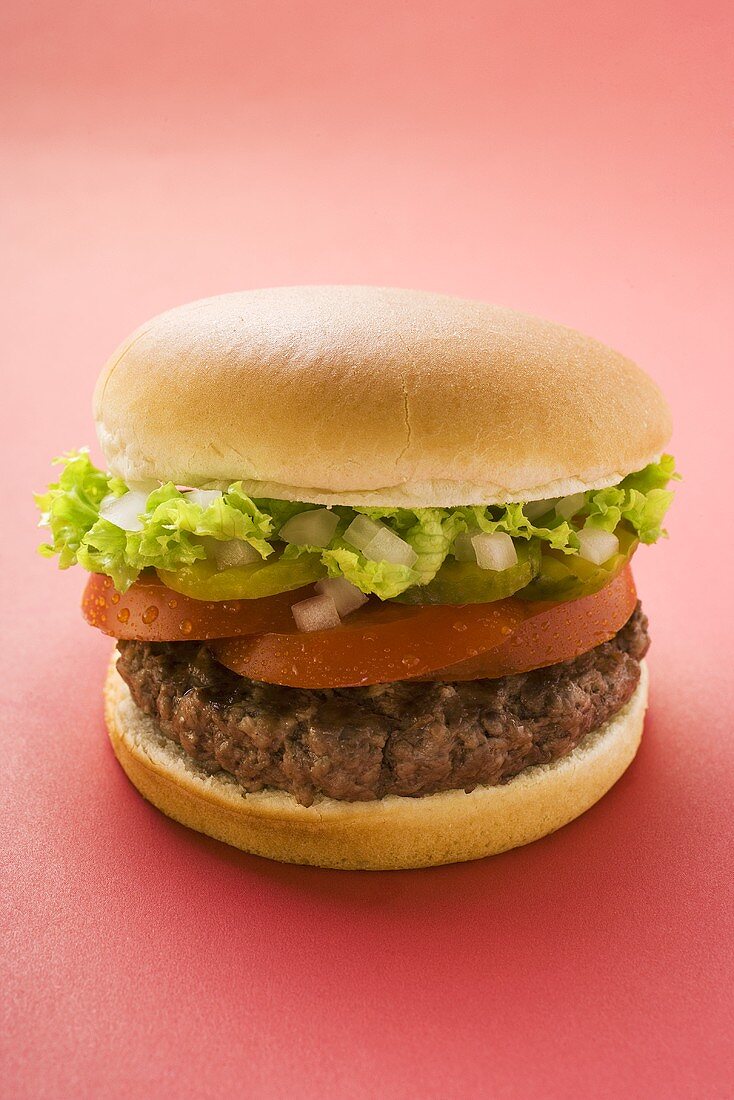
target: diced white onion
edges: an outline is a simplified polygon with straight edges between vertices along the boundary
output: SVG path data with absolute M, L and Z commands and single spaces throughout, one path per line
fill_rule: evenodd
M 506 533 L 502 532 L 488 533 L 482 532 L 471 539 L 475 551 L 477 563 L 480 568 L 489 570 L 502 571 L 516 564 L 518 559 L 516 550 L 511 537 Z
M 226 569 L 255 563 L 263 560 L 257 550 L 243 539 L 235 539 L 222 541 L 210 537 L 206 537 L 201 540 L 207 551 L 208 556 L 212 558 L 220 569 Z
M 558 498 L 547 499 L 532 501 L 524 504 L 523 508 L 524 513 L 532 522 L 553 509 L 558 503 Z
M 148 493 L 137 490 L 128 492 L 118 497 L 108 496 L 100 504 L 100 516 L 119 528 L 128 531 L 139 531 L 143 528 L 143 524 L 139 517 L 146 509 Z
M 384 525 L 378 523 L 363 515 L 357 515 L 344 532 L 344 540 L 350 545 L 361 551 L 362 551 L 379 532 L 384 529 Z
M 573 517 L 583 505 L 585 497 L 585 493 L 577 493 L 562 498 L 556 503 L 555 508 L 558 515 L 567 520 Z
M 338 525 L 339 519 L 337 514 L 326 508 L 320 508 L 301 512 L 294 516 L 285 523 L 280 530 L 279 537 L 288 543 L 295 543 L 300 545 L 327 546 L 332 539 Z
M 473 534 L 470 531 L 460 532 L 453 543 L 452 552 L 456 560 L 464 562 L 476 562 L 476 555 L 472 541 Z
M 383 527 L 361 551 L 368 560 L 412 567 L 419 558 L 410 545 L 387 527 Z
M 326 578 L 316 582 L 315 587 L 319 594 L 331 596 L 339 615 L 342 619 L 368 601 L 368 597 L 357 587 L 344 578 Z
M 619 540 L 614 533 L 592 528 L 587 527 L 577 532 L 580 544 L 579 556 L 584 559 L 600 566 L 619 551 Z
M 209 508 L 222 494 L 219 490 L 208 490 L 194 489 L 186 492 L 186 500 L 190 503 L 198 505 L 203 509 Z
M 330 629 L 339 625 L 341 620 L 334 601 L 330 595 L 320 594 L 292 605 L 291 610 L 298 630 L 302 632 L 310 632 Z

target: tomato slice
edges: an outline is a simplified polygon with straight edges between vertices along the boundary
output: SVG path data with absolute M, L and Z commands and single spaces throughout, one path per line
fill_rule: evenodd
M 636 594 L 629 566 L 605 588 L 594 594 L 560 604 L 532 603 L 513 598 L 486 605 L 444 606 L 366 605 L 334 629 L 300 634 L 291 620 L 286 630 L 218 641 L 211 647 L 219 661 L 243 676 L 267 682 L 302 688 L 336 688 L 412 679 L 474 678 L 506 675 L 570 659 L 612 637 L 623 626 L 635 608 Z
M 415 606 L 372 601 L 333 629 L 304 634 L 297 631 L 290 606 L 311 594 L 310 587 L 265 598 L 228 601 L 200 601 L 172 591 L 153 574 L 142 576 L 124 595 L 116 592 L 109 577 L 91 575 L 81 605 L 88 623 L 118 638 L 154 641 L 211 640 L 214 653 L 223 664 L 249 678 L 288 686 L 310 688 L 345 687 L 411 679 L 466 680 L 507 675 L 568 660 L 612 637 L 634 611 L 636 593 L 629 565 L 601 591 L 574 600 L 557 603 L 524 601 L 515 597 L 489 604 Z
M 81 608 L 86 621 L 104 632 L 117 638 L 153 641 L 205 640 L 268 631 L 285 631 L 295 624 L 290 610 L 292 604 L 313 594 L 311 587 L 258 599 L 201 601 L 173 591 L 154 574 L 143 574 L 127 592 L 122 594 L 115 590 L 110 577 L 92 573 L 84 592 Z
M 636 605 L 637 595 L 631 573 L 628 567 L 602 590 L 579 598 L 555 603 L 538 601 L 535 605 L 535 614 L 524 620 L 517 630 L 498 645 L 455 665 L 415 678 L 429 680 L 469 680 L 500 677 L 543 667 L 574 658 L 613 637 L 628 620 Z

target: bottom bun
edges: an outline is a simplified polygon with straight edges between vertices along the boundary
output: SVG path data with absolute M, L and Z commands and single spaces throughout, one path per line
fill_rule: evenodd
M 347 802 L 321 797 L 308 808 L 298 803 L 292 795 L 274 790 L 246 794 L 233 778 L 221 773 L 212 776 L 161 733 L 157 723 L 138 708 L 112 662 L 105 685 L 105 716 L 114 752 L 131 782 L 146 799 L 176 821 L 243 850 L 280 861 L 342 869 L 382 870 L 416 868 L 477 859 L 534 841 L 562 827 L 588 809 L 608 791 L 632 761 L 640 741 L 647 700 L 647 671 L 643 661 L 639 686 L 624 708 L 580 743 L 573 752 L 554 763 L 529 767 L 505 785 L 476 787 L 470 794 L 460 790 L 419 797 L 388 796 L 372 802 Z

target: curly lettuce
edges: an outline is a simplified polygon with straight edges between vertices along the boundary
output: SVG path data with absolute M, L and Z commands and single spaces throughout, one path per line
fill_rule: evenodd
M 436 508 L 414 509 L 356 509 L 375 521 L 383 522 L 408 543 L 418 557 L 410 572 L 417 577 L 412 584 L 427 584 L 433 579 L 449 553 L 456 536 L 465 529 L 459 510 L 445 510 Z
M 358 509 L 339 507 L 340 522 L 328 548 L 290 545 L 284 550 L 284 557 L 293 558 L 305 553 L 319 553 L 330 577 L 344 577 L 366 594 L 374 594 L 383 600 L 394 598 L 411 586 L 426 584 L 433 579 L 449 553 L 455 537 L 464 528 L 459 515 L 436 509 L 407 510 L 403 509 Z M 412 566 L 370 560 L 343 539 L 344 531 L 358 512 L 387 525 L 411 546 L 417 558 Z
M 340 522 L 328 547 L 285 544 L 278 538 L 281 527 L 293 516 L 316 505 L 271 499 L 252 499 L 244 492 L 241 481 L 233 483 L 210 503 L 201 504 L 171 483 L 159 486 L 148 495 L 140 518 L 141 530 L 126 531 L 104 518 L 99 509 L 107 499 L 124 495 L 129 487 L 95 467 L 84 449 L 55 460 L 63 467 L 58 480 L 35 499 L 42 514 L 40 525 L 48 529 L 52 538 L 39 549 L 47 556 L 57 556 L 61 569 L 77 564 L 90 571 L 109 575 L 120 592 L 126 590 L 145 568 L 172 571 L 207 557 L 207 540 L 244 540 L 264 559 L 278 551 L 285 559 L 316 552 L 331 577 L 344 577 L 366 593 L 391 600 L 412 586 L 430 584 L 451 552 L 458 534 L 502 531 L 515 539 L 534 540 L 556 551 L 574 555 L 579 550 L 578 528 L 584 524 L 612 532 L 623 522 L 645 543 L 652 543 L 665 534 L 661 523 L 673 497 L 666 485 L 676 477 L 673 458 L 667 455 L 612 487 L 585 493 L 572 520 L 558 514 L 551 504 L 538 524 L 526 515 L 524 503 L 447 509 L 363 508 L 335 507 Z M 389 528 L 413 548 L 417 559 L 412 566 L 370 560 L 344 540 L 344 531 L 357 514 L 363 514 Z
M 665 488 L 670 481 L 679 479 L 672 456 L 663 454 L 660 461 L 626 477 L 618 486 L 589 492 L 582 512 L 587 518 L 589 526 L 612 532 L 622 520 L 630 525 L 643 543 L 650 544 L 667 535 L 662 525 L 666 513 L 673 499 L 673 492 Z
M 206 508 L 193 502 L 170 482 L 148 494 L 140 531 L 125 531 L 99 514 L 100 505 L 110 496 L 121 496 L 128 491 L 124 483 L 103 473 L 92 464 L 86 451 L 71 452 L 57 461 L 65 465 L 61 477 L 45 493 L 36 496 L 36 502 L 42 513 L 41 525 L 51 530 L 52 542 L 42 545 L 39 551 L 46 556 L 58 555 L 61 569 L 77 563 L 89 571 L 109 575 L 119 591 L 126 591 L 143 570 L 149 568 L 173 570 L 206 557 L 204 538 L 223 540 L 240 539 L 250 543 L 264 559 L 274 551 L 268 539 L 273 533 L 273 520 L 244 493 L 240 483 L 236 483 Z
M 550 514 L 546 526 L 537 526 L 525 515 L 523 503 L 510 503 L 501 507 L 491 507 L 474 506 L 457 510 L 464 521 L 464 530 L 474 533 L 479 532 L 495 533 L 499 531 L 508 534 L 512 537 L 529 540 L 534 538 L 548 544 L 551 548 L 569 553 L 578 551 L 579 543 L 575 530 L 569 522 L 561 517 Z

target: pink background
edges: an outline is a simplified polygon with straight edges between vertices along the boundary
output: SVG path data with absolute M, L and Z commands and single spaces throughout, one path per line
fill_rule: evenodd
M 3 657 L 1 782 L 6 892 L 1 1092 L 14 1097 L 384 1096 L 721 1097 L 732 1095 L 732 620 L 731 147 L 731 6 L 712 2 L 285 2 L 10 3 L 1 16 L 2 220 Z M 394 874 L 349 874 L 281 866 L 236 852 L 169 822 L 138 798 L 113 760 L 103 729 L 100 690 L 110 642 L 83 624 L 77 609 L 83 578 L 38 559 L 30 492 L 47 484 L 51 456 L 92 439 L 90 396 L 96 372 L 117 341 L 147 316 L 186 299 L 238 288 L 320 280 L 420 286 L 513 304 L 588 331 L 631 354 L 661 382 L 675 410 L 674 450 L 685 473 L 666 543 L 639 555 L 635 574 L 653 627 L 651 710 L 640 757 L 610 795 L 582 819 L 534 846 L 472 865 Z

